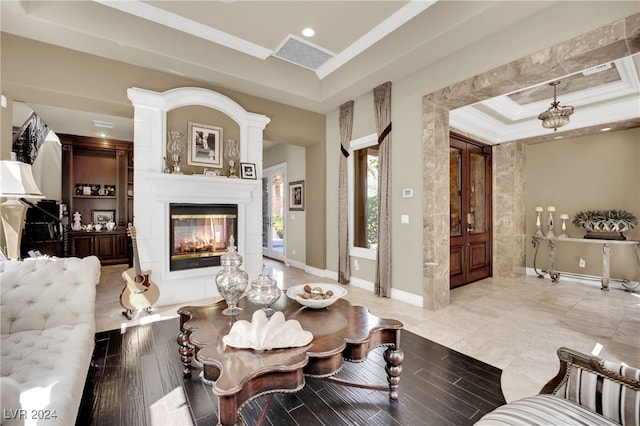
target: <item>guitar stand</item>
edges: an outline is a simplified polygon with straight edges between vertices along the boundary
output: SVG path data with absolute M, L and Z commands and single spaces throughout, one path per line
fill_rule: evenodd
M 122 315 L 126 317 L 129 321 L 130 320 L 132 319 L 132 315 L 135 310 L 130 309 L 126 309 L 122 311 Z M 149 306 L 143 309 L 146 313 L 150 315 L 153 314 L 153 307 L 151 306 Z

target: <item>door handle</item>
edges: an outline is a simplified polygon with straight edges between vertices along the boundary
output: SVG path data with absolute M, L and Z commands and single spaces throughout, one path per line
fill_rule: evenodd
M 473 232 L 474 230 L 474 226 L 475 220 L 474 213 L 468 213 L 467 216 L 467 232 Z

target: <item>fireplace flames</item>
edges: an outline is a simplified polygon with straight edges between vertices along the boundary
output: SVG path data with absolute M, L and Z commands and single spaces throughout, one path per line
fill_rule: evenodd
M 186 257 L 218 256 L 226 251 L 233 227 L 232 219 L 225 217 L 207 216 L 209 217 L 195 217 L 191 215 L 187 218 L 178 216 L 174 218 L 174 241 L 172 257 L 176 256 L 181 258 Z

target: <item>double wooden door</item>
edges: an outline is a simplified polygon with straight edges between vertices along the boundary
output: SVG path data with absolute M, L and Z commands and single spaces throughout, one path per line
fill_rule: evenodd
M 491 165 L 491 147 L 480 144 L 455 134 L 450 134 L 450 287 L 452 288 L 491 276 L 492 239 L 491 235 L 491 184 L 492 180 Z

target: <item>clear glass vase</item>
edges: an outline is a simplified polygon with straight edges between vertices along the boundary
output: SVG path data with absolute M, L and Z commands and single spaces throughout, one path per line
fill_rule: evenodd
M 183 134 L 178 131 L 167 131 L 168 135 L 169 141 L 167 145 L 167 150 L 171 155 L 173 163 L 173 174 L 183 174 L 179 165 L 180 161 L 180 156 L 184 150 L 182 143 L 182 138 Z
M 225 315 L 235 315 L 242 312 L 242 308 L 238 307 L 237 303 L 244 293 L 248 284 L 248 275 L 244 270 L 240 269 L 243 259 L 241 255 L 237 253 L 233 236 L 229 240 L 229 246 L 227 250 L 221 257 L 221 264 L 222 268 L 217 274 L 215 280 L 219 294 L 223 297 L 227 304 L 227 308 L 221 312 Z
M 277 287 L 277 281 L 268 275 L 265 264 L 263 265 L 261 274 L 259 275 L 257 279 L 251 282 L 251 287 L 247 294 L 248 300 L 252 303 L 260 306 L 267 316 L 271 315 L 274 311 L 269 307 L 281 297 L 281 289 Z
M 229 163 L 229 178 L 238 178 L 237 171 L 237 162 L 240 156 L 239 145 L 238 141 L 233 139 L 227 139 L 225 142 L 225 156 Z

